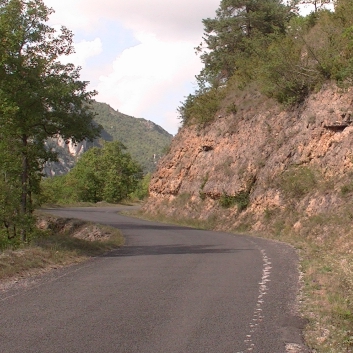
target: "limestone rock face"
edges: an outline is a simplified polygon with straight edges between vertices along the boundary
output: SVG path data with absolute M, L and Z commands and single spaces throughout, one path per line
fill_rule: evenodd
M 69 172 L 73 168 L 76 163 L 79 156 L 89 148 L 87 141 L 83 141 L 78 143 L 74 143 L 71 141 L 66 142 L 61 136 L 49 139 L 46 142 L 46 147 L 50 150 L 56 151 L 58 155 L 58 161 L 54 162 L 48 162 L 43 166 L 43 171 L 46 176 L 52 176 L 63 175 Z
M 232 114 L 221 112 L 213 122 L 201 128 L 197 126 L 184 126 L 173 140 L 170 151 L 159 163 L 158 169 L 152 178 L 150 186 L 150 197 L 145 206 L 146 212 L 154 213 L 159 212 L 170 216 L 182 214 L 197 219 L 207 219 L 220 208 L 219 201 L 222 195 L 233 196 L 246 192 L 250 198 L 247 208 L 241 212 L 235 207 L 223 211 L 224 217 L 232 218 L 235 223 L 251 215 L 255 221 L 253 228 L 260 227 L 265 213 L 269 210 L 283 209 L 293 205 L 294 209 L 303 211 L 307 216 L 326 211 L 339 205 L 342 201 L 340 188 L 350 182 L 349 175 L 353 175 L 353 108 L 352 89 L 346 90 L 328 84 L 296 108 L 286 109 L 258 95 L 249 99 L 248 107 Z M 314 179 L 312 188 L 295 193 L 296 184 L 306 180 L 284 178 L 298 168 L 311 173 Z
M 54 139 L 53 139 L 58 145 L 59 146 L 67 150 L 68 153 L 73 156 L 76 157 L 80 155 L 86 150 L 87 150 L 87 141 L 85 140 L 78 142 L 74 143 L 70 140 L 66 142 L 62 137 L 58 137 Z

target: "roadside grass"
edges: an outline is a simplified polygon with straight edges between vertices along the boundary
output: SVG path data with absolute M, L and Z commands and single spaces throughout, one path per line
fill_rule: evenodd
M 108 251 L 118 248 L 124 244 L 124 239 L 119 230 L 115 228 L 72 219 L 62 219 L 47 215 L 40 214 L 40 221 L 47 224 L 47 228 L 39 230 L 29 243 L 21 246 L 15 250 L 8 249 L 0 253 L 0 280 L 26 276 L 29 274 L 36 274 L 51 269 L 81 262 L 91 257 L 98 256 Z
M 334 353 L 353 352 L 353 232 L 349 229 L 345 229 L 341 222 L 334 224 L 339 220 L 328 217 L 323 223 L 312 226 L 312 235 L 308 235 L 302 265 L 305 283 L 304 290 L 305 295 L 304 312 L 310 321 L 305 333 L 307 342 L 320 352 Z
M 300 259 L 300 270 L 302 277 L 302 287 L 298 296 L 301 302 L 300 309 L 301 313 L 308 321 L 304 334 L 307 345 L 316 353 L 353 353 L 353 230 L 351 226 L 352 218 L 350 206 L 333 214 L 322 214 L 309 217 L 296 213 L 291 209 L 283 210 L 265 210 L 263 221 L 267 229 L 260 232 L 250 231 L 249 224 L 255 224 L 250 216 L 244 218 L 244 222 L 240 224 L 235 228 L 218 215 L 207 221 L 182 217 L 175 218 L 167 217 L 160 213 L 153 215 L 141 212 L 135 213 L 136 216 L 155 221 L 171 223 L 204 229 L 217 229 L 221 220 L 223 230 L 267 238 L 288 243 L 297 249 Z

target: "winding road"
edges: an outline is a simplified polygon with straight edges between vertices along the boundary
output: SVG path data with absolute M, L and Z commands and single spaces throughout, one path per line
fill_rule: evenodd
M 128 240 L 126 246 L 78 265 L 53 271 L 25 287 L 16 288 L 0 293 L 0 353 L 246 353 L 292 353 L 307 352 L 302 342 L 301 332 L 304 322 L 296 315 L 296 297 L 298 293 L 298 260 L 293 248 L 284 244 L 253 237 L 193 229 L 179 226 L 156 223 L 119 215 L 118 208 L 68 208 L 46 210 L 58 216 L 77 218 L 110 225 L 119 228 Z

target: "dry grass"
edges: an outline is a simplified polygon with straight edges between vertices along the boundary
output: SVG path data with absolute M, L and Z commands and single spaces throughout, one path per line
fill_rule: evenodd
M 19 277 L 38 273 L 49 269 L 68 265 L 84 261 L 90 257 L 100 255 L 108 251 L 119 247 L 124 244 L 124 239 L 119 230 L 114 228 L 71 219 L 60 219 L 49 216 L 43 216 L 42 221 L 47 222 L 52 225 L 46 230 L 42 230 L 36 238 L 32 239 L 31 243 L 16 250 L 6 250 L 0 253 L 0 279 L 7 279 L 13 277 Z M 95 234 L 95 240 L 91 237 L 87 237 L 87 234 Z

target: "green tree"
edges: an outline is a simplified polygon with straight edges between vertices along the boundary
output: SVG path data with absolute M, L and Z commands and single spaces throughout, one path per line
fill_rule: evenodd
M 95 147 L 90 149 L 84 153 L 75 166 L 66 177 L 66 183 L 76 192 L 76 201 L 93 202 L 105 201 L 115 203 L 127 198 L 129 194 L 135 191 L 140 179 L 142 179 L 142 169 L 131 157 L 126 151 L 126 147 L 118 141 L 106 142 L 102 148 Z
M 21 166 L 19 178 L 14 185 L 18 185 L 19 179 L 21 186 L 21 194 L 19 202 L 19 213 L 22 218 L 30 217 L 33 211 L 32 195 L 38 193 L 42 166 L 45 161 L 56 158 L 53 154 L 46 151 L 44 143 L 47 138 L 60 135 L 67 140 L 80 141 L 84 139 L 92 139 L 98 136 L 99 130 L 93 123 L 93 117 L 88 104 L 95 92 L 86 91 L 87 83 L 79 80 L 79 69 L 70 64 L 64 65 L 60 63 L 60 56 L 69 54 L 73 52 L 72 39 L 72 33 L 64 27 L 58 32 L 46 24 L 49 15 L 54 11 L 46 6 L 42 0 L 0 0 L 0 136 L 3 141 L 8 141 L 16 152 L 13 156 Z M 22 227 L 22 240 L 26 240 L 26 229 Z
M 240 63 L 253 54 L 249 47 L 252 39 L 259 36 L 267 36 L 273 33 L 285 33 L 288 22 L 292 14 L 293 7 L 283 4 L 281 0 L 222 0 L 214 18 L 208 18 L 203 20 L 204 28 L 204 43 L 195 49 L 200 53 L 204 68 L 198 77 L 202 89 L 206 85 L 217 86 L 224 83 L 233 75 L 235 71 L 241 69 Z
M 262 54 L 262 61 L 257 70 L 257 79 L 260 85 L 261 91 L 268 96 L 273 97 L 281 103 L 290 104 L 302 101 L 305 98 L 312 88 L 322 80 L 320 73 L 317 69 L 317 60 L 314 59 L 312 49 L 306 46 L 306 37 L 309 30 L 315 25 L 316 15 L 312 14 L 308 18 L 298 17 L 292 19 L 285 34 L 276 37 Z M 313 25 L 313 21 L 311 17 L 315 17 Z
M 73 185 L 70 184 L 67 179 L 67 174 L 63 175 L 52 177 L 43 178 L 41 182 L 41 195 L 40 195 L 42 203 L 57 204 L 68 204 L 73 203 L 78 201 L 76 193 L 76 190 Z
M 133 193 L 129 195 L 132 200 L 142 200 L 148 197 L 149 195 L 149 186 L 151 179 L 152 175 L 149 173 L 148 173 L 140 180 L 136 188 L 133 192 Z
M 21 184 L 18 176 L 21 171 L 20 158 L 20 154 L 13 149 L 8 148 L 11 146 L 10 141 L 5 141 L 4 139 L 0 139 L 0 191 L 0 221 L 8 241 L 12 239 L 17 235 L 17 229 L 16 225 L 18 225 L 20 221 L 19 216 L 19 202 L 21 195 Z M 1 245 L 1 231 L 0 234 L 0 249 Z M 17 154 L 17 158 L 13 157 Z
M 179 116 L 182 120 L 184 124 L 192 123 L 196 121 L 200 124 L 205 124 L 208 122 L 213 120 L 216 113 L 220 107 L 221 102 L 225 95 L 225 91 L 221 88 L 213 88 L 213 87 L 206 90 L 198 91 L 195 95 L 190 94 L 178 109 Z

